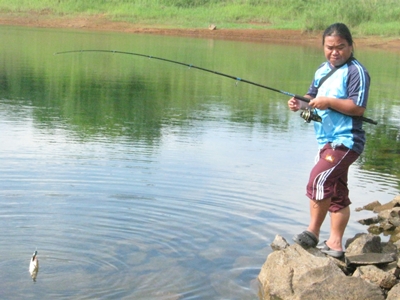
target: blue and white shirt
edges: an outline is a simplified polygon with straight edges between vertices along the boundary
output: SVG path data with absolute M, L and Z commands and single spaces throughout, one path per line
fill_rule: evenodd
M 320 65 L 315 74 L 314 79 L 307 93 L 314 98 L 320 96 L 332 97 L 342 99 L 352 99 L 355 104 L 365 108 L 367 104 L 370 82 L 370 77 L 367 70 L 354 58 L 353 58 L 327 78 L 323 84 L 318 88 L 319 83 L 322 78 L 331 71 L 332 67 L 328 61 Z M 342 144 L 348 148 L 353 150 L 361 154 L 364 148 L 365 140 L 365 133 L 362 127 L 362 121 L 360 118 L 348 116 L 330 109 L 324 110 L 316 109 L 318 115 L 322 118 L 322 122 L 314 122 L 314 126 L 319 147 L 322 148 L 325 144 L 330 143 L 334 145 L 338 145 Z

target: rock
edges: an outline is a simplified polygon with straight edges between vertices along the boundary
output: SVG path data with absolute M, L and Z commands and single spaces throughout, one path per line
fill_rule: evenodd
M 373 206 L 373 212 L 377 213 L 377 216 L 367 218 L 357 221 L 361 224 L 365 225 L 369 225 L 368 231 L 369 233 L 377 235 L 382 233 L 386 235 L 390 235 L 390 239 L 393 243 L 400 239 L 400 194 L 391 201 L 383 205 L 379 205 L 380 203 L 376 201 L 356 210 L 359 211 L 363 209 L 371 209 Z
M 359 300 L 368 299 L 372 300 L 385 299 L 391 300 L 400 299 L 400 260 L 398 256 L 400 247 L 400 194 L 388 203 L 382 205 L 377 201 L 369 204 L 360 209 L 371 210 L 377 214 L 377 216 L 358 221 L 362 224 L 369 225 L 368 233 L 359 233 L 345 242 L 346 251 L 344 261 L 326 255 L 316 248 L 304 249 L 297 244 L 291 245 L 282 237 L 277 235 L 271 245 L 273 252 L 269 255 L 260 272 L 258 278 L 260 285 L 260 291 L 259 295 L 261 299 L 283 299 L 288 300 L 319 299 L 340 300 L 344 299 Z M 390 237 L 388 242 L 381 242 L 380 233 Z
M 383 295 L 380 289 L 377 285 L 373 285 L 360 278 L 346 276 L 335 263 L 318 250 L 314 248 L 305 250 L 300 245 L 294 244 L 282 250 L 273 252 L 268 256 L 267 260 L 264 264 L 258 277 L 262 287 L 262 299 L 285 299 L 289 300 L 314 299 L 384 299 Z M 336 288 L 340 285 L 340 289 Z
M 279 251 L 275 251 L 268 256 L 267 260 L 264 264 L 258 277 L 264 288 L 264 295 L 268 295 L 273 297 L 285 299 L 292 299 L 298 291 L 307 286 L 312 285 L 315 281 L 320 282 L 324 277 L 329 276 L 331 272 L 340 274 L 339 269 L 322 255 L 316 257 L 298 245 L 296 244 Z M 317 269 L 320 274 L 315 274 Z M 322 278 L 318 277 L 322 274 Z M 268 297 L 264 299 L 270 299 Z
M 375 201 L 366 205 L 361 208 L 356 208 L 356 211 L 366 210 L 373 211 L 375 207 L 381 206 L 381 203 L 379 201 Z
M 387 221 L 390 215 L 391 209 L 388 209 L 381 211 L 378 213 L 378 217 L 380 220 L 380 222 L 383 221 L 387 220 L 385 221 Z
M 281 236 L 277 234 L 274 240 L 271 245 L 271 248 L 275 251 L 281 250 L 286 248 L 291 245 Z
M 400 226 L 400 207 L 396 207 L 392 209 L 389 214 L 388 221 L 391 224 L 397 227 Z
M 381 289 L 377 286 L 371 284 L 360 278 L 350 277 L 337 277 L 327 278 L 321 282 L 315 284 L 312 289 L 304 290 L 298 297 L 292 299 L 307 300 L 327 299 L 332 300 L 381 300 L 385 298 Z
M 367 225 L 376 224 L 380 222 L 380 220 L 379 216 L 374 216 L 374 217 L 363 219 L 358 221 L 359 223 L 363 225 Z
M 363 279 L 373 284 L 375 284 L 382 288 L 387 289 L 391 289 L 397 283 L 397 279 L 396 276 L 390 273 L 384 271 L 375 266 L 371 265 L 366 265 L 368 266 L 361 266 L 357 268 L 353 275 L 353 277 L 358 277 Z
M 395 240 L 397 241 L 392 244 L 399 249 L 400 247 L 400 240 Z
M 379 213 L 381 211 L 382 211 L 394 208 L 395 207 L 400 207 L 400 195 L 398 196 L 397 196 L 391 201 L 383 205 L 375 207 L 373 210 L 374 212 Z
M 384 219 L 386 220 L 381 221 L 380 228 L 382 232 L 387 232 L 394 231 L 396 228 L 396 226 L 392 224 L 387 220 L 389 219 Z
M 389 291 L 386 299 L 389 300 L 396 300 L 400 299 L 400 283 L 397 284 Z
M 384 243 L 386 242 L 381 243 L 382 247 L 382 253 L 386 253 L 395 254 L 395 259 L 397 260 L 398 247 L 393 243 L 389 241 L 389 242 Z
M 381 234 L 383 231 L 383 229 L 379 226 L 372 225 L 368 228 L 368 232 L 372 234 L 377 235 Z
M 352 275 L 355 269 L 354 270 L 354 266 L 350 266 L 346 263 L 345 259 L 339 259 L 332 257 L 328 255 L 324 255 L 327 256 L 325 257 L 331 260 L 334 264 L 340 268 L 345 275 Z
M 393 244 L 397 243 L 398 240 L 399 242 L 400 236 L 400 227 L 396 227 L 395 229 L 389 232 L 386 232 L 386 234 L 390 236 L 390 242 L 394 243 Z
M 364 234 L 356 234 L 355 238 L 349 239 L 348 239 L 345 245 L 346 251 L 346 255 L 355 255 L 367 253 L 382 253 L 381 239 L 379 236 L 371 235 L 373 234 L 368 234 L 362 233 Z
M 346 255 L 345 259 L 348 266 L 351 265 L 378 265 L 391 263 L 396 261 L 396 257 L 393 257 L 393 254 L 385 253 L 363 253 L 365 254 L 355 255 Z
M 385 264 L 381 266 L 377 266 L 385 272 L 387 272 L 394 275 L 397 279 L 398 278 L 400 274 L 400 270 L 398 266 L 397 260 L 391 263 Z

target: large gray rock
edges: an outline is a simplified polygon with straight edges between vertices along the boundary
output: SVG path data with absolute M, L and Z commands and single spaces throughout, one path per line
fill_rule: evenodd
M 366 254 L 354 255 L 346 255 L 345 261 L 346 260 L 346 265 L 377 265 L 388 264 L 393 262 L 397 260 L 396 259 L 392 254 L 384 253 L 364 253 Z
M 284 249 L 271 253 L 264 264 L 258 277 L 262 287 L 262 299 L 279 299 L 292 300 L 315 299 L 329 299 L 334 300 L 353 299 L 362 299 L 379 300 L 384 298 L 380 288 L 376 285 L 371 284 L 360 278 L 346 276 L 334 262 L 318 250 L 314 248 L 306 250 L 295 244 Z
M 305 290 L 297 297 L 292 299 L 301 300 L 318 300 L 322 299 L 337 300 L 381 300 L 385 298 L 381 290 L 376 286 L 368 283 L 362 279 L 351 277 L 340 277 L 336 276 L 331 278 L 327 278 L 321 282 L 314 285 L 311 289 Z
M 368 265 L 364 266 L 361 266 L 357 268 L 353 275 L 353 277 L 358 277 L 363 279 L 369 282 L 377 285 L 381 287 L 382 288 L 389 290 L 390 289 L 397 284 L 397 279 L 395 275 L 391 273 L 387 272 L 384 271 L 373 265 Z
M 361 233 L 356 235 L 353 239 L 348 239 L 345 246 L 346 248 L 346 255 L 358 255 L 366 253 L 381 253 L 382 251 L 381 238 L 378 236 L 370 234 Z

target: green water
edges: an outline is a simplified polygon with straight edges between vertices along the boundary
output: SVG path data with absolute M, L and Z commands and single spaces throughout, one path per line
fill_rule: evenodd
M 95 34 L 84 32 L 24 29 L 4 27 L 2 31 L 2 98 L 29 100 L 35 107 L 47 109 L 37 111 L 36 117 L 50 126 L 52 118 L 61 118 L 74 127 L 78 135 L 104 134 L 112 136 L 121 134 L 156 142 L 163 120 L 173 117 L 175 121 L 184 121 L 188 114 L 199 111 L 216 98 L 225 106 L 232 119 L 243 123 L 258 121 L 283 128 L 287 127 L 287 112 L 282 109 L 277 119 L 271 119 L 271 111 L 278 105 L 286 105 L 285 96 L 244 84 L 237 88 L 231 80 L 184 67 L 132 56 L 92 53 L 53 56 L 55 52 L 67 50 L 92 49 L 103 49 L 133 52 L 162 57 L 240 77 L 278 89 L 301 94 L 307 89 L 311 75 L 322 58 L 319 48 L 226 42 L 222 41 L 117 34 L 113 33 Z M 369 70 L 372 78 L 371 95 L 366 116 L 378 120 L 379 126 L 366 125 L 368 133 L 368 145 L 363 160 L 365 168 L 398 175 L 399 164 L 398 155 L 398 124 L 399 56 L 395 53 L 357 49 L 356 55 Z M 136 125 L 122 133 L 121 123 L 128 120 Z

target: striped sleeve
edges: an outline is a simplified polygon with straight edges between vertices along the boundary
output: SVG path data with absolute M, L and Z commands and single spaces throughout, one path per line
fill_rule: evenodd
M 349 67 L 349 71 L 347 80 L 348 88 L 348 97 L 353 100 L 354 103 L 359 106 L 366 107 L 369 93 L 370 80 L 370 76 L 366 70 L 357 60 L 353 60 Z

